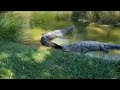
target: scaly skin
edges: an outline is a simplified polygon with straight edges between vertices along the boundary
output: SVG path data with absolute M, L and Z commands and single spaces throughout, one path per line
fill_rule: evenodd
M 52 47 L 60 49 L 62 49 L 62 46 L 56 44 L 51 42 L 51 40 L 52 40 L 58 37 L 62 37 L 67 34 L 71 31 L 75 29 L 75 26 L 70 26 L 72 27 L 69 27 L 65 29 L 61 29 L 53 31 L 43 35 L 40 41 L 42 45 L 49 46 L 47 47 Z
M 103 51 L 104 53 L 108 53 L 110 49 L 120 49 L 120 45 L 112 44 L 105 43 L 101 42 L 93 41 L 80 41 L 82 42 L 78 43 L 75 44 L 62 46 L 63 51 L 72 51 L 86 53 L 89 51 Z

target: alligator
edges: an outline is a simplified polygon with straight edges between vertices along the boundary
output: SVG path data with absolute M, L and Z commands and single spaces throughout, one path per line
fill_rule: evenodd
M 75 26 L 71 26 L 69 27 L 68 27 L 64 29 L 59 29 L 48 33 L 43 35 L 44 36 L 42 36 L 40 41 L 42 45 L 55 48 L 60 49 L 62 49 L 62 46 L 59 45 L 55 43 L 54 43 L 50 41 L 56 38 L 60 38 L 67 34 L 71 31 L 75 29 Z
M 42 45 L 55 48 L 58 49 L 62 49 L 62 46 L 59 45 L 50 41 L 49 39 L 43 36 L 40 41 Z
M 62 46 L 62 50 L 66 52 L 67 51 L 73 51 L 77 52 L 86 53 L 89 51 L 103 51 L 105 53 L 109 53 L 109 50 L 120 49 L 120 45 L 116 44 L 112 44 L 100 42 L 94 41 L 82 41 L 80 42 L 75 44 L 67 45 Z

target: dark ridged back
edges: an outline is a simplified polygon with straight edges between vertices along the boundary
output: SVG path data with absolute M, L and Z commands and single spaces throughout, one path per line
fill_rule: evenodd
M 120 49 L 120 45 L 116 44 L 106 44 L 106 48 L 111 49 Z

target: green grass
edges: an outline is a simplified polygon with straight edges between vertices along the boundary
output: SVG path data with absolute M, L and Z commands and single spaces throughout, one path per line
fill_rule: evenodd
M 20 35 L 21 35 L 21 31 L 23 20 L 23 18 L 19 15 L 12 12 L 7 12 L 0 14 L 0 38 L 3 38 L 10 41 L 17 41 L 18 40 Z
M 74 53 L 58 51 L 59 50 L 41 50 L 33 46 L 28 46 L 20 44 L 14 43 L 8 41 L 0 40 L 0 78 L 3 79 L 109 79 L 120 78 L 120 74 L 119 67 L 120 63 L 119 62 L 115 62 L 109 61 L 110 62 L 105 61 L 102 59 L 92 59 L 83 55 L 77 55 Z
M 114 25 L 120 22 L 120 12 L 118 11 L 73 11 L 72 16 L 73 19 L 78 19 L 87 20 L 93 22 L 98 22 L 103 24 L 107 24 Z
M 74 24 L 70 21 L 69 22 L 70 14 L 71 13 L 60 14 L 60 12 L 54 11 L 46 11 L 48 12 L 40 11 L 29 12 L 19 11 L 10 11 L 6 12 L 0 13 L 0 38 L 3 38 L 7 40 L 15 42 L 20 42 L 23 38 L 24 40 L 27 39 L 22 37 L 27 36 L 26 34 L 25 36 L 25 32 L 30 30 L 38 28 L 39 29 L 44 29 L 46 31 L 51 31 L 57 29 L 65 28 Z
M 11 42 L 9 41 L 16 41 L 19 35 L 19 31 L 21 28 L 22 23 L 22 19 L 25 13 L 20 14 L 9 12 L 3 16 L 1 16 L 0 19 L 1 19 L 0 24 L 0 37 L 4 38 L 5 39 L 0 39 L 0 78 L 3 79 L 112 79 L 116 78 L 119 79 L 120 77 L 120 62 L 106 61 L 103 59 L 90 58 L 84 55 L 77 55 L 74 53 L 68 52 L 64 52 L 57 50 L 42 50 L 34 46 L 29 46 Z M 44 30 L 53 30 L 61 28 L 65 28 L 65 27 L 73 25 L 74 24 L 68 21 L 69 14 L 60 15 L 56 12 L 33 12 L 31 16 L 30 17 L 30 23 L 33 31 L 32 32 L 32 37 L 36 35 L 40 32 L 34 33 L 33 32 L 35 30 L 46 31 Z M 82 28 L 79 24 L 73 23 L 78 27 Z M 39 37 L 36 37 L 32 39 L 35 39 Z M 39 28 L 37 29 L 37 30 L 36 29 L 34 28 Z
M 64 14 L 60 14 L 60 11 L 59 13 L 55 11 L 49 11 L 45 12 L 41 11 L 39 12 L 32 12 L 32 14 L 30 18 L 30 23 L 32 28 L 37 28 L 35 27 L 40 28 L 42 28 L 48 30 L 53 30 L 63 28 L 65 28 L 69 26 L 73 25 L 69 20 L 69 18 L 70 14 L 68 13 Z

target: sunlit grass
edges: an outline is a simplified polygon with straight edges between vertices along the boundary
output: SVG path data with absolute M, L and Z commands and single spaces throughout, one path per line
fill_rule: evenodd
M 42 35 L 48 32 L 58 29 L 65 28 L 74 24 L 72 22 L 68 20 L 69 14 L 64 15 L 60 16 L 57 12 L 50 11 L 52 12 L 41 11 L 43 12 L 14 12 L 14 14 L 23 16 L 27 17 L 28 15 L 30 18 L 30 23 L 31 27 L 26 29 L 27 28 L 23 28 L 21 38 L 22 36 L 22 40 L 26 41 L 31 42 L 34 44 L 38 44 L 39 47 L 28 45 L 30 46 L 16 43 L 9 42 L 9 40 L 0 40 L 0 78 L 10 79 L 15 78 L 13 79 L 17 78 L 22 79 L 20 78 L 29 79 L 99 79 L 120 78 L 120 72 L 118 67 L 120 66 L 119 62 L 105 61 L 104 62 L 104 58 L 100 59 L 95 58 L 91 58 L 84 55 L 77 54 L 70 52 L 64 52 L 57 50 L 52 49 L 49 47 L 41 46 L 40 43 L 40 39 Z M 93 24 L 95 25 L 88 26 L 90 31 L 92 34 L 93 39 L 99 40 L 104 40 L 111 29 L 109 31 L 109 26 L 103 26 L 97 25 Z M 118 29 L 114 29 L 113 33 L 110 33 L 110 37 L 108 42 L 115 41 L 117 37 L 118 40 L 117 43 L 119 40 L 119 33 Z M 14 25 L 12 25 L 13 23 L 7 22 L 5 23 L 5 27 L 3 29 L 13 30 L 17 30 L 19 28 L 12 28 L 16 25 L 16 18 L 15 20 L 13 19 Z M 80 41 L 76 39 L 80 39 L 75 33 L 74 35 L 76 38 L 73 37 L 72 42 L 71 40 L 72 43 Z M 68 44 L 67 40 L 64 40 L 64 42 L 60 41 L 57 43 L 60 44 L 66 43 Z M 84 30 L 78 23 L 78 30 L 79 30 L 83 29 L 83 32 L 85 32 Z M 85 33 L 83 34 L 80 32 L 82 35 L 80 36 L 85 36 L 84 38 L 86 37 Z M 11 24 L 10 25 L 12 26 L 6 28 L 7 25 Z M 7 35 L 5 32 L 5 38 L 9 33 Z M 57 39 L 57 41 L 59 40 L 61 39 Z M 119 55 L 119 52 L 115 52 L 118 53 Z M 88 39 L 90 39 L 89 36 Z M 12 19 L 11 17 L 10 20 Z
M 59 15 L 60 13 L 61 12 L 53 11 L 33 11 L 35 12 L 29 11 L 16 11 L 12 12 L 9 12 L 5 13 L 1 19 L 0 24 L 0 28 L 1 26 L 0 31 L 1 31 L 0 36 L 1 37 L 5 39 L 18 42 L 24 39 L 25 42 L 25 38 L 32 38 L 33 40 L 37 40 L 39 36 L 38 35 L 42 33 L 40 32 L 47 31 L 52 31 L 58 29 L 65 28 L 69 26 L 74 25 L 69 21 L 68 20 L 70 15 L 66 13 L 67 14 L 63 14 Z M 34 34 L 31 34 L 32 37 L 27 36 L 29 33 L 33 33 Z M 26 29 L 31 29 L 31 30 L 32 31 L 32 29 L 34 29 L 33 32 L 32 32 Z M 38 28 L 36 30 L 36 31 L 35 30 L 34 28 Z M 35 33 L 36 32 L 38 32 L 39 33 Z M 36 34 L 37 36 L 34 35 Z M 2 14 L 1 15 L 2 17 Z
M 46 61 L 46 56 L 51 56 L 51 52 L 44 50 L 45 51 L 40 51 L 40 53 L 38 53 L 38 52 L 33 54 L 32 56 L 34 60 L 34 61 L 38 63 L 39 62 L 40 63 L 44 61 Z
M 1 78 L 6 79 L 14 79 L 14 74 L 12 70 L 13 69 L 8 69 L 4 70 L 4 75 L 0 76 Z
M 62 28 L 72 25 L 72 23 L 66 19 L 68 19 L 68 16 L 64 15 L 61 16 L 63 17 L 59 17 L 59 14 L 58 12 L 49 11 L 47 12 L 42 13 L 44 12 L 33 12 L 31 16 L 31 27 L 34 27 L 32 28 L 37 27 L 43 28 L 49 30 L 54 30 L 60 28 Z M 59 18 L 59 20 L 57 20 L 57 18 L 58 16 Z M 65 20 L 62 19 L 65 18 Z
M 5 60 L 4 59 L 9 57 L 10 56 L 9 52 L 7 55 L 5 52 L 1 53 L 0 54 L 1 59 Z
M 17 41 L 20 36 L 21 31 L 19 30 L 22 28 L 23 18 L 20 16 L 12 12 L 8 12 L 4 14 L 3 15 L 3 16 L 2 15 L 2 13 L 0 16 L 1 16 L 3 17 L 1 19 L 0 17 L 0 37 L 1 38 L 3 38 L 10 41 Z
M 106 61 L 103 59 L 90 58 L 84 55 L 78 55 L 74 53 L 70 52 L 64 52 L 57 50 L 50 50 L 52 49 L 46 50 L 42 50 L 35 47 L 23 45 L 15 43 L 8 42 L 0 40 L 0 47 L 1 45 L 0 51 L 2 58 L 0 56 L 0 78 L 3 79 L 26 79 L 109 79 L 113 78 L 117 79 L 120 78 L 120 74 L 118 69 L 119 65 L 119 63 L 118 62 Z M 3 61 L 4 59 L 4 63 Z
M 27 12 L 21 11 L 14 11 L 16 12 L 12 12 L 16 15 L 18 15 L 22 17 L 23 19 L 24 17 L 23 27 L 21 31 L 22 33 L 19 35 L 22 37 L 19 37 L 19 41 L 26 44 L 29 44 L 35 42 L 33 43 L 39 44 L 40 39 L 42 35 L 50 31 L 52 31 L 58 29 L 65 28 L 74 24 L 70 21 L 69 22 L 69 18 L 70 14 L 68 13 L 62 14 L 62 12 L 52 11 L 33 11 L 35 12 L 29 11 L 25 11 Z M 30 21 L 31 22 L 27 22 L 26 20 Z M 25 25 L 28 25 L 26 26 L 24 26 L 24 25 L 25 22 Z M 30 28 L 29 26 L 30 23 Z M 29 19 L 26 19 L 27 18 Z

